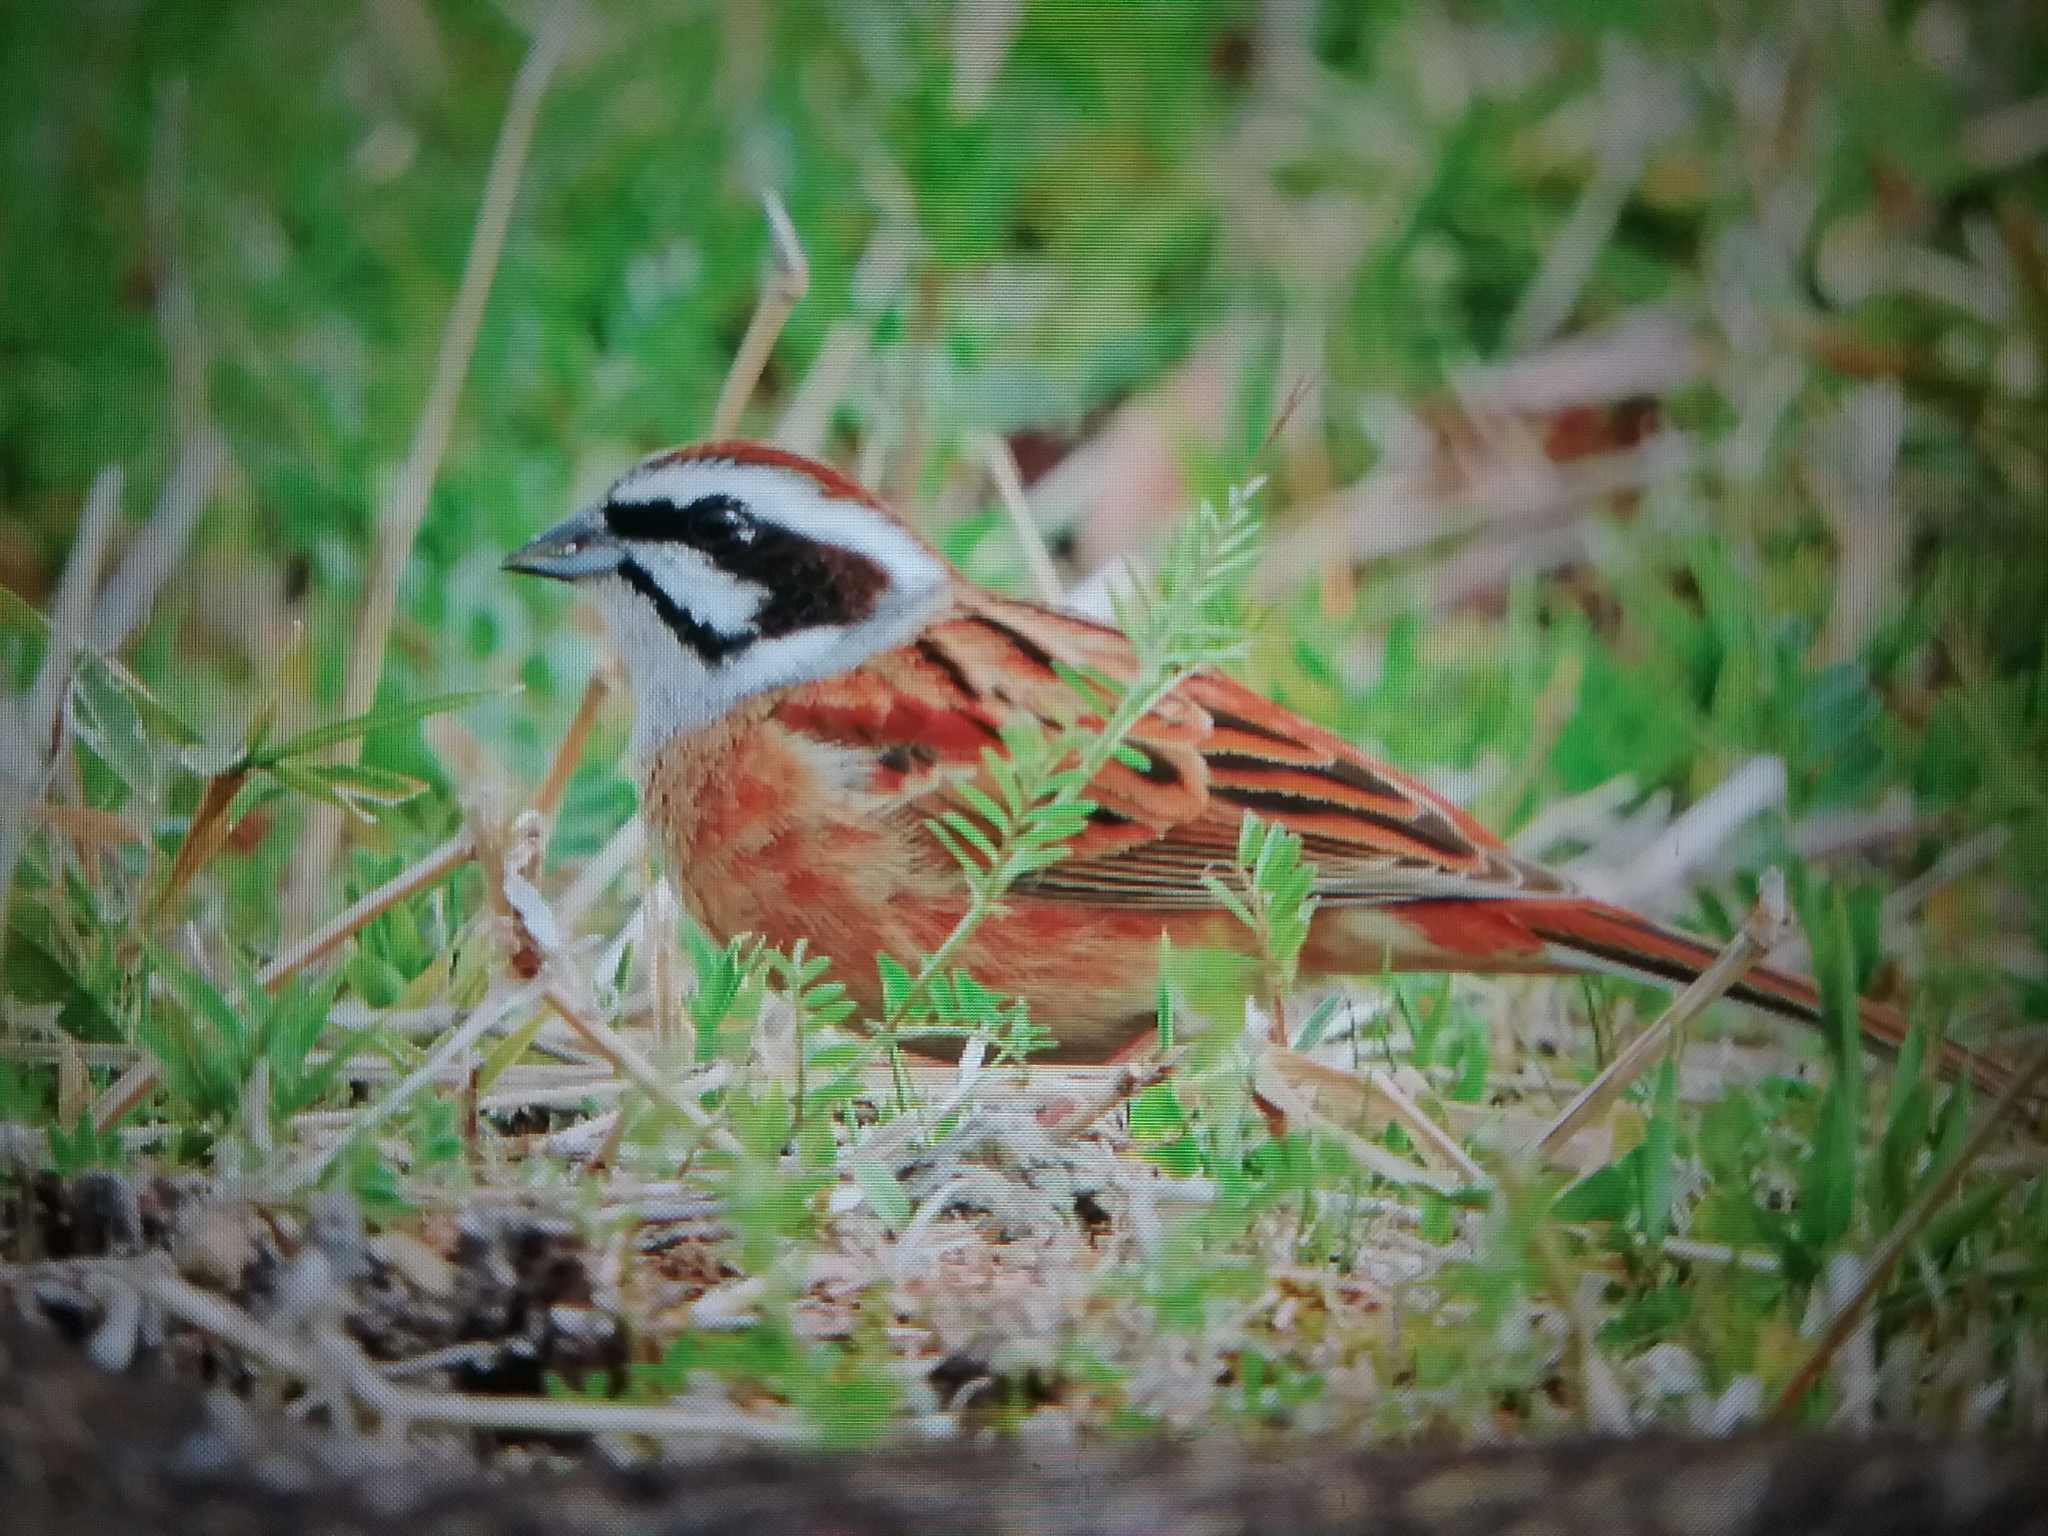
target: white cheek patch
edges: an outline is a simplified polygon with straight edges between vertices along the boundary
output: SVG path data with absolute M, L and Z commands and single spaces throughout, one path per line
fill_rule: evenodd
M 633 558 L 678 607 L 705 624 L 725 634 L 740 634 L 751 628 L 769 593 L 759 584 L 737 578 L 696 549 L 681 543 L 653 543 L 635 547 Z

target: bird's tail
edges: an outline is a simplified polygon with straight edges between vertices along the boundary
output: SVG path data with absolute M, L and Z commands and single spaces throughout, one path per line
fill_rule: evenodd
M 1637 980 L 1684 985 L 1698 977 L 1720 955 L 1719 947 L 1621 908 L 1596 901 L 1577 899 L 1568 901 L 1432 902 L 1401 908 L 1401 917 L 1428 937 L 1434 950 L 1486 960 L 1484 968 L 1513 971 L 1617 974 Z M 1765 1011 L 1816 1028 L 1826 1022 L 1821 997 L 1812 980 L 1759 964 L 1745 973 L 1726 995 Z M 2011 1074 L 2001 1063 L 1955 1042 L 1942 1041 L 1936 1059 L 1945 1075 L 1969 1079 L 1978 1089 L 1995 1094 L 2008 1084 Z M 1896 1008 L 1864 999 L 1858 1003 L 1862 1038 L 1888 1058 L 1896 1056 L 1907 1035 L 1907 1021 Z

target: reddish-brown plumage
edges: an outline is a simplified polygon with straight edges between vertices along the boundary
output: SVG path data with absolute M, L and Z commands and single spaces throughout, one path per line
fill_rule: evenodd
M 1203 874 L 1228 869 L 1248 809 L 1302 834 L 1321 903 L 1302 959 L 1311 973 L 1401 968 L 1533 972 L 1610 967 L 1682 983 L 1713 962 L 1713 946 L 1572 891 L 1556 874 L 1517 858 L 1473 818 L 1420 783 L 1221 675 L 1188 680 L 1131 734 L 1144 764 L 1111 763 L 1090 786 L 1097 811 L 1061 862 L 1021 883 L 957 958 L 989 985 L 1026 999 L 1064 1058 L 1099 1059 L 1126 1045 L 1148 1020 L 1160 933 L 1182 946 L 1243 943 L 1244 935 L 1208 894 Z M 1085 707 L 1057 674 L 1054 661 L 1128 679 L 1136 667 L 1126 641 L 1112 628 L 955 582 L 951 602 L 908 643 L 869 657 L 849 671 L 758 693 L 712 724 L 667 741 L 648 764 L 648 819 L 664 836 L 676 883 L 694 917 L 719 938 L 751 931 L 784 948 L 801 939 L 840 962 L 838 974 L 867 1008 L 879 1006 L 876 954 L 911 960 L 939 946 L 965 910 L 965 883 L 925 820 L 960 803 L 952 787 L 976 776 L 1007 718 L 1087 719 Z M 760 444 L 718 443 L 680 451 L 680 456 L 778 468 L 807 478 L 830 495 L 888 514 L 872 496 L 836 470 Z M 1810 982 L 1762 968 L 1749 973 L 1734 996 L 1811 1024 L 1821 1013 Z M 1904 1027 L 1895 1011 L 1869 1004 L 1861 1025 L 1874 1044 L 1896 1049 Z M 1951 1046 L 1943 1065 L 1992 1086 L 2003 1078 L 1996 1064 Z

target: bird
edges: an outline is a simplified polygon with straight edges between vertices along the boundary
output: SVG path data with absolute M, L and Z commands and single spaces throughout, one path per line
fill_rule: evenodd
M 957 860 L 929 823 L 983 777 L 1011 722 L 1098 724 L 1072 678 L 1133 679 L 1136 654 L 1119 629 L 1052 606 L 999 594 L 965 578 L 879 497 L 830 464 L 759 442 L 728 439 L 666 449 L 635 464 L 602 497 L 505 557 L 506 570 L 575 584 L 595 601 L 623 663 L 636 706 L 631 747 L 642 776 L 642 806 L 685 910 L 716 941 L 747 935 L 833 957 L 850 998 L 873 1019 L 884 1002 L 875 958 L 929 956 L 958 925 L 971 897 Z M 1110 1061 L 1143 1046 L 1155 1018 L 1159 946 L 1247 948 L 1250 937 L 1204 877 L 1232 870 L 1243 818 L 1253 814 L 1298 835 L 1316 903 L 1299 960 L 1304 978 L 1400 971 L 1612 975 L 1672 986 L 1690 983 L 1718 957 L 1719 945 L 1581 891 L 1560 873 L 1516 854 L 1469 813 L 1422 782 L 1213 668 L 1186 677 L 1143 719 L 1086 788 L 1087 816 L 1058 861 L 1024 875 L 956 952 L 957 963 L 984 985 L 1026 1003 L 1054 1061 Z M 1812 980 L 1758 965 L 1728 995 L 1764 1012 L 1818 1028 L 1826 1012 Z M 2006 1074 L 1994 1060 L 1944 1040 L 1936 1057 L 1944 1072 L 1996 1089 Z M 1894 1007 L 1861 1000 L 1860 1033 L 1885 1055 L 1903 1045 L 1907 1023 Z

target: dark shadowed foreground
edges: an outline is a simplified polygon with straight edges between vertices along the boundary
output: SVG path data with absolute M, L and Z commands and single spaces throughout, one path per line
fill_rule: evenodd
M 0 1502 L 12 1530 L 52 1533 L 182 1533 L 490 1532 L 497 1536 L 741 1531 L 846 1535 L 903 1531 L 1305 1533 L 1369 1530 L 1384 1536 L 1537 1536 L 1594 1531 L 1620 1536 L 1739 1536 L 1743 1533 L 2048 1533 L 2048 1457 L 2040 1445 L 1756 1434 L 1733 1440 L 1644 1439 L 1566 1442 L 1476 1451 L 1387 1452 L 1309 1445 L 1268 1456 L 1235 1445 L 1142 1443 L 1066 1456 L 948 1446 L 863 1455 L 749 1455 L 713 1465 L 486 1478 L 462 1465 L 380 1450 L 373 1443 L 259 1424 L 245 1405 L 166 1383 L 101 1375 L 43 1329 L 0 1331 Z

